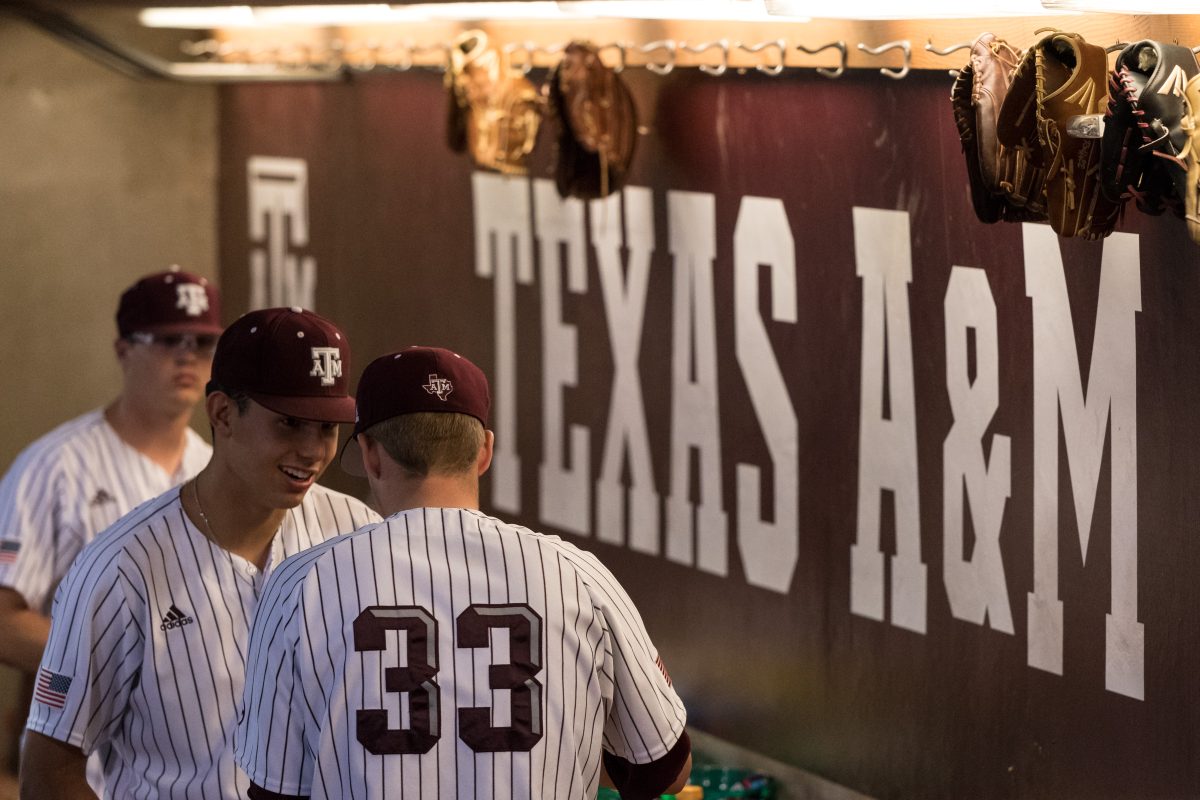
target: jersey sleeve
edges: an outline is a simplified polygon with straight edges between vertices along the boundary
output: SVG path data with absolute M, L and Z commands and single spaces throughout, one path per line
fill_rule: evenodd
M 57 451 L 33 447 L 21 454 L 0 483 L 0 586 L 10 588 L 20 593 L 29 607 L 35 611 L 44 612 L 55 586 L 83 544 L 76 520 L 65 510 L 78 505 L 78 488 L 75 482 L 67 480 Z
M 254 784 L 269 791 L 285 795 L 309 795 L 311 788 L 315 754 L 305 735 L 315 722 L 304 694 L 306 683 L 300 674 L 299 633 L 303 625 L 299 609 L 303 574 L 299 557 L 287 560 L 268 580 L 253 623 L 247 658 L 246 682 L 235 737 L 234 757 Z
M 86 754 L 91 754 L 99 744 L 115 737 L 140 671 L 144 646 L 137 590 L 126 578 L 111 548 L 94 548 L 81 555 L 60 586 L 56 595 L 49 640 L 37 676 L 27 725 L 29 729 L 80 748 Z
M 600 669 L 611 676 L 612 695 L 603 735 L 604 750 L 635 764 L 642 764 L 658 760 L 669 753 L 685 732 L 686 710 L 673 687 L 639 613 L 625 591 L 607 569 L 594 560 L 590 569 L 589 588 L 603 627 L 603 662 Z

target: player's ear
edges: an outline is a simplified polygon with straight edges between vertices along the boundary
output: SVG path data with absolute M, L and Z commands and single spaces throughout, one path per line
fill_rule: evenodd
M 234 400 L 228 395 L 220 391 L 214 391 L 207 395 L 205 402 L 205 407 L 213 432 L 214 438 L 221 437 L 228 437 L 231 432 L 232 418 L 238 413 Z
M 357 436 L 365 473 L 368 477 L 377 480 L 381 479 L 382 471 L 381 455 L 383 447 L 367 434 L 363 433 Z
M 492 461 L 494 450 L 494 433 L 490 430 L 484 430 L 485 435 L 484 442 L 480 449 L 477 459 L 476 466 L 476 476 L 482 476 L 489 469 Z
M 119 362 L 123 362 L 129 352 L 132 345 L 127 339 L 121 338 L 120 337 L 114 340 L 113 346 L 115 354 Z

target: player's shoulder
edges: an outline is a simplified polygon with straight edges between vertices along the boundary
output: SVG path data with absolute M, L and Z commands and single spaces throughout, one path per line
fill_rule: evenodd
M 353 496 L 315 483 L 306 494 L 302 504 L 308 512 L 334 517 L 339 522 L 347 520 L 353 523 L 353 527 L 340 532 L 344 533 L 362 526 L 380 521 L 381 517 L 364 502 Z
M 540 532 L 521 525 L 506 521 L 477 510 L 465 512 L 477 518 L 481 532 L 515 536 L 521 539 L 524 546 L 539 549 L 548 554 L 553 554 L 570 569 L 585 569 L 590 573 L 602 572 L 606 578 L 611 578 L 606 567 L 594 554 L 581 548 L 557 535 Z
M 162 530 L 184 524 L 177 486 L 160 495 L 144 502 L 127 513 L 85 545 L 78 554 L 68 574 L 86 573 L 90 575 L 109 573 L 128 568 L 130 575 L 139 571 L 134 565 L 148 558 L 150 540 L 160 539 Z
M 47 471 L 60 467 L 76 458 L 100 432 L 105 423 L 102 410 L 96 409 L 59 425 L 26 446 L 18 455 L 9 471 L 8 476 L 15 476 L 30 472 Z
M 122 548 L 126 549 L 136 546 L 140 540 L 160 535 L 161 526 L 165 524 L 175 527 L 177 522 L 182 523 L 182 505 L 180 499 L 180 487 L 176 486 L 171 488 L 159 495 L 144 501 L 119 518 L 108 528 L 98 534 L 84 549 Z
M 280 595 L 289 595 L 298 590 L 318 568 L 322 562 L 335 558 L 347 548 L 351 548 L 356 539 L 369 536 L 377 529 L 385 527 L 384 521 L 372 511 L 373 521 L 359 527 L 355 530 L 332 536 L 286 557 L 272 573 L 268 585 L 267 594 Z M 338 497 L 349 497 L 340 493 L 334 492 Z M 278 602 L 277 596 L 272 602 Z M 369 507 L 362 504 L 369 512 Z

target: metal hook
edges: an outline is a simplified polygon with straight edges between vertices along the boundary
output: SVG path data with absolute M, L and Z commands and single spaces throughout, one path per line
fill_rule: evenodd
M 400 72 L 405 72 L 411 69 L 413 65 L 412 52 L 412 44 L 410 40 L 397 41 L 393 40 L 386 44 L 384 50 L 386 56 L 383 60 L 383 64 L 390 69 Z
M 944 49 L 939 49 L 933 45 L 931 37 L 929 37 L 924 47 L 925 50 L 939 56 L 948 56 L 963 49 L 970 50 L 973 46 L 973 42 L 968 42 L 960 43 L 952 45 Z M 955 69 L 949 69 L 948 74 L 952 77 L 957 77 L 959 70 Z
M 835 79 L 841 77 L 844 73 L 847 66 L 848 56 L 847 46 L 845 41 L 839 40 L 821 46 L 815 49 L 807 47 L 803 45 L 798 45 L 797 49 L 809 54 L 816 54 L 827 49 L 835 49 L 839 51 L 840 55 L 840 65 L 835 69 L 830 69 L 822 67 L 817 67 L 816 72 L 821 75 L 831 79 Z
M 924 50 L 940 56 L 948 56 L 960 50 L 968 50 L 972 48 L 973 43 L 969 42 L 960 43 L 952 45 L 944 49 L 940 49 L 934 46 L 930 37 L 924 46 Z
M 776 77 L 782 73 L 786 65 L 786 59 L 788 47 L 787 43 L 783 38 L 770 41 L 765 41 L 749 46 L 738 41 L 736 47 L 749 53 L 758 53 L 768 47 L 775 47 L 778 51 L 778 61 L 774 64 L 755 64 L 755 70 Z
M 209 57 L 217 54 L 218 46 L 218 41 L 212 38 L 198 41 L 183 41 L 180 45 L 180 49 L 184 54 L 195 57 Z
M 902 49 L 904 56 L 904 62 L 900 71 L 889 68 L 880 68 L 879 73 L 893 79 L 902 79 L 909 73 L 911 66 L 911 43 L 907 40 L 897 40 L 872 48 L 861 42 L 857 44 L 857 49 L 872 55 L 879 55 L 893 49 Z
M 677 53 L 677 43 L 673 40 L 658 40 L 638 47 L 641 53 L 649 53 L 658 49 L 666 49 L 670 57 L 665 63 L 650 62 L 646 64 L 646 68 L 660 75 L 666 75 L 673 71 L 676 65 Z
M 525 42 L 514 42 L 506 43 L 502 48 L 505 58 L 511 69 L 517 70 L 523 75 L 528 75 L 533 67 L 533 58 L 536 47 L 535 43 L 527 41 Z M 527 57 L 523 62 L 517 62 L 513 59 L 513 55 L 518 52 L 524 52 Z
M 446 72 L 451 70 L 453 66 L 452 61 L 455 44 L 442 42 L 429 45 L 414 45 L 409 48 L 410 57 L 427 52 L 442 51 L 444 55 L 444 59 L 441 65 L 436 68 L 439 72 Z M 467 56 L 468 60 L 473 57 L 476 49 L 482 49 L 482 47 L 471 49 L 471 54 Z
M 722 58 L 721 63 L 715 66 L 706 64 L 700 64 L 699 69 L 707 74 L 714 76 L 721 76 L 727 71 L 729 63 L 729 53 L 730 45 L 728 39 L 721 39 L 703 43 L 692 46 L 681 42 L 681 48 L 689 52 L 699 54 L 715 47 L 722 51 Z
M 601 52 L 607 49 L 615 49 L 618 53 L 618 63 L 613 69 L 613 73 L 620 73 L 627 67 L 627 50 L 629 43 L 622 41 L 617 41 L 604 44 L 598 47 L 596 51 Z

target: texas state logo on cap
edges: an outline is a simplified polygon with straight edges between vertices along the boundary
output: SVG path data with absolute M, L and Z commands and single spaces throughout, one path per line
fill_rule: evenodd
M 242 392 L 263 406 L 277 413 L 302 419 L 347 423 L 355 421 L 355 402 L 349 391 L 350 349 L 346 335 L 331 321 L 306 309 L 293 307 L 266 309 L 248 312 L 228 327 L 219 340 L 214 356 L 209 391 Z
M 341 457 L 341 465 L 349 474 L 362 475 L 356 436 L 378 423 L 403 414 L 422 412 L 462 413 L 477 418 L 486 428 L 490 411 L 490 388 L 485 374 L 468 359 L 448 349 L 436 347 L 414 346 L 377 358 L 368 365 L 360 378 L 356 394 L 357 414 L 352 435 L 347 441 Z

